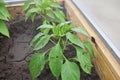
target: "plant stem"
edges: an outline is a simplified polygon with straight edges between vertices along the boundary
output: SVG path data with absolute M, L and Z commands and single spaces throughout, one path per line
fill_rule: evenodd
M 51 42 L 56 45 L 56 44 L 51 38 L 50 40 Z
M 56 79 L 57 80 L 59 80 L 58 76 Z
M 71 60 L 78 61 L 79 63 L 78 59 L 76 58 L 69 58 L 69 60 Z
M 63 53 L 63 57 L 66 61 L 67 59 L 64 55 Z
M 68 39 L 66 39 L 65 44 L 63 48 L 63 52 L 65 50 L 68 42 Z

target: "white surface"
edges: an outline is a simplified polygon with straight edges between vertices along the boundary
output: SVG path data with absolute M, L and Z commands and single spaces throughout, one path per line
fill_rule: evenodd
M 73 0 L 85 15 L 96 28 L 98 31 L 108 43 L 110 46 L 112 48 L 119 58 L 120 60 L 120 0 Z
M 3 0 L 7 3 L 18 3 L 26 1 L 27 0 Z
M 26 1 L 24 0 L 3 0 L 7 2 L 11 2 L 22 1 Z

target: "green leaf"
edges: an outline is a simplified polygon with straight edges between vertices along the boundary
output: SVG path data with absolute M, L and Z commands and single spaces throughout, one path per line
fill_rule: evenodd
M 77 57 L 77 58 L 80 63 L 80 65 L 84 72 L 88 73 L 89 75 L 91 72 L 92 64 L 90 59 L 89 54 L 79 47 L 76 46 L 75 49 L 76 47 Z
M 46 36 L 42 36 L 41 38 L 37 43 L 34 48 L 34 50 L 38 50 L 44 47 L 49 41 L 51 36 L 49 35 L 44 35 Z
M 82 28 L 78 27 L 79 28 L 73 28 L 72 31 L 78 32 L 85 35 L 85 36 L 90 37 L 86 31 Z
M 54 15 L 56 16 L 55 21 L 60 22 L 65 22 L 65 17 L 63 12 L 58 9 L 52 13 L 56 14 Z
M 45 53 L 38 53 L 33 55 L 30 60 L 29 67 L 30 73 L 32 77 L 32 80 L 34 80 L 39 76 L 41 72 L 44 68 L 46 61 L 45 55 L 46 51 Z
M 27 12 L 25 15 L 25 23 L 31 15 L 33 13 Z
M 0 14 L 4 15 L 4 16 L 6 20 L 7 22 L 10 17 L 10 15 L 6 7 L 4 6 L 6 5 L 0 5 Z
M 65 22 L 60 23 L 60 27 L 66 25 L 67 25 L 72 22 L 68 21 L 67 21 Z
M 63 11 L 59 10 L 60 15 L 64 18 L 65 21 L 66 17 Z
M 28 1 L 27 0 L 22 8 L 22 11 L 24 11 L 28 9 L 30 5 L 30 2 Z
M 30 42 L 30 46 L 31 46 L 39 39 L 40 39 L 41 36 L 43 36 L 43 33 L 39 32 L 41 33 L 39 33 L 33 37 L 32 41 Z
M 0 12 L 0 20 L 3 20 L 8 21 L 8 18 Z
M 38 8 L 32 8 L 29 10 L 28 11 L 25 15 L 25 21 L 27 21 L 27 20 L 32 14 L 36 14 L 41 10 Z
M 49 10 L 49 12 L 47 9 L 48 13 L 46 15 L 53 19 L 54 21 L 55 17 L 55 16 L 53 12 Z
M 90 56 L 95 58 L 95 57 L 92 45 L 90 42 L 84 42 L 84 44 L 90 54 Z
M 61 48 L 59 43 L 57 44 L 55 44 L 57 45 L 53 47 L 50 52 L 49 57 L 49 63 L 50 69 L 53 75 L 57 78 L 60 76 L 62 64 L 63 62 L 62 52 L 63 54 L 62 49 L 63 48 Z
M 54 26 L 54 28 L 52 29 L 54 37 L 58 37 L 59 35 L 60 27 L 58 26 Z
M 67 32 L 71 32 L 72 26 L 73 25 L 68 24 L 71 22 L 64 22 L 60 24 L 59 23 L 60 27 L 59 33 L 61 36 L 65 36 Z
M 84 48 L 84 45 L 83 44 L 78 37 L 71 33 L 68 33 L 66 34 L 67 38 L 68 39 L 74 44 L 81 47 L 82 48 Z
M 40 29 L 42 33 L 43 32 L 44 34 L 48 34 L 51 28 L 53 28 L 53 26 L 49 24 L 44 24 L 40 26 L 37 28 L 37 30 Z
M 42 25 L 37 28 L 37 30 L 41 28 L 53 28 L 53 26 L 49 24 L 44 24 Z
M 31 13 L 31 18 L 32 22 L 34 22 L 34 18 L 36 14 L 37 13 L 33 13 L 32 15 Z
M 57 8 L 61 8 L 62 10 L 62 8 L 59 4 L 53 3 L 52 2 L 51 7 Z
M 80 71 L 78 65 L 76 63 L 68 61 L 66 61 L 62 66 L 62 73 L 61 71 L 62 80 L 80 80 Z
M 31 8 L 31 10 L 30 8 L 28 12 L 32 13 L 36 13 L 41 9 L 37 8 Z
M 34 0 L 36 6 L 40 6 L 41 2 L 41 0 Z
M 3 21 L 0 20 L 0 33 L 8 37 L 9 37 L 9 33 L 8 29 L 6 25 Z
M 49 33 L 50 29 L 51 28 L 42 28 L 39 30 L 45 34 L 45 35 Z
M 5 5 L 4 1 L 2 0 L 0 1 L 0 5 L 3 5 L 1 6 Z

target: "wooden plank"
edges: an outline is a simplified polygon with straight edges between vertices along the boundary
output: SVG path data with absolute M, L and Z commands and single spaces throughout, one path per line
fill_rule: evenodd
M 95 45 L 93 44 L 96 57 L 93 62 L 94 62 L 96 69 L 98 72 L 101 78 L 101 80 L 120 80 L 120 65 L 116 60 L 109 50 L 105 45 L 102 40 L 101 40 L 97 34 L 91 27 L 91 26 L 87 21 L 82 14 L 74 5 L 71 1 L 72 0 L 65 0 L 65 6 L 67 11 L 67 15 L 71 21 L 77 23 L 77 25 L 84 26 L 84 27 L 90 35 L 91 37 L 92 35 L 95 39 L 97 44 Z M 85 39 L 87 38 L 83 39 L 83 40 L 87 40 Z
M 22 12 L 22 10 L 21 6 L 17 6 L 19 5 L 16 6 L 12 7 L 14 6 L 9 6 L 8 9 L 11 15 L 15 20 L 17 17 L 24 16 L 24 12 Z

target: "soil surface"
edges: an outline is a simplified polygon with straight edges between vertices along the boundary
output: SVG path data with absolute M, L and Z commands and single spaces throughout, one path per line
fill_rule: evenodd
M 29 73 L 28 66 L 29 60 L 31 56 L 34 52 L 33 51 L 29 49 L 29 44 L 32 38 L 36 33 L 36 27 L 38 27 L 41 23 L 41 19 L 35 19 L 34 23 L 31 22 L 31 20 L 29 20 L 26 22 L 24 22 L 24 18 L 22 17 L 14 21 L 12 21 L 8 23 L 9 29 L 11 36 L 8 40 L 8 38 L 0 38 L 0 80 L 31 80 L 31 77 Z M 91 75 L 85 74 L 83 71 L 81 74 L 81 80 L 100 80 L 99 77 L 96 72 L 94 68 L 92 69 L 92 73 Z M 55 79 L 51 74 L 50 70 L 47 67 L 42 73 L 37 80 L 55 80 Z M 46 48 L 50 46 L 51 46 L 51 44 L 44 47 Z M 69 50 L 73 50 L 71 49 L 66 50 L 69 52 L 73 52 Z

